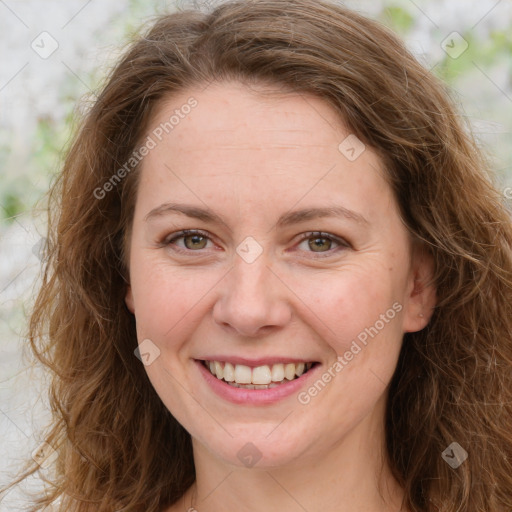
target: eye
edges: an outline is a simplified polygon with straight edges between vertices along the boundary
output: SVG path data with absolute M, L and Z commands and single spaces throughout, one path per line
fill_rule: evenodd
M 345 249 L 349 247 L 348 243 L 342 239 L 328 233 L 320 232 L 309 232 L 311 233 L 306 233 L 302 240 L 298 245 L 299 249 L 317 253 L 331 253 L 337 251 L 337 249 Z
M 318 254 L 322 253 L 328 255 L 350 247 L 350 244 L 341 238 L 331 234 L 323 232 L 311 232 L 304 233 L 297 247 L 301 250 Z M 213 243 L 209 234 L 200 230 L 184 230 L 167 237 L 162 243 L 163 246 L 173 246 L 173 250 L 180 252 L 199 252 L 204 249 L 212 248 Z
M 194 251 L 207 248 L 207 244 L 211 241 L 207 233 L 197 230 L 184 230 L 173 235 L 165 240 L 165 245 L 173 245 L 182 250 L 187 250 Z

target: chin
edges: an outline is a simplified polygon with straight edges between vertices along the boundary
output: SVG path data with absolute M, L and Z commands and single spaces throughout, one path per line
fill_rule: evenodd
M 257 469 L 272 468 L 292 465 L 298 462 L 302 455 L 310 451 L 308 444 L 304 443 L 306 437 L 298 432 L 292 435 L 287 431 L 278 432 L 279 427 L 266 425 L 242 425 L 234 435 L 227 440 L 227 434 L 220 439 L 206 439 L 199 441 L 207 450 L 210 454 L 230 465 L 240 468 Z M 198 441 L 193 438 L 194 447 L 196 451 Z M 227 427 L 227 431 L 233 432 Z

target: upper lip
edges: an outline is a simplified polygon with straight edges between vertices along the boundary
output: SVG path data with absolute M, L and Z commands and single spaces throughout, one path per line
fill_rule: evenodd
M 243 365 L 251 367 L 255 367 L 267 365 L 292 363 L 298 364 L 299 363 L 306 363 L 317 362 L 313 359 L 304 359 L 298 358 L 277 356 L 273 357 L 257 358 L 257 359 L 226 355 L 212 355 L 199 358 L 197 359 L 201 361 L 209 361 L 228 362 L 234 365 Z

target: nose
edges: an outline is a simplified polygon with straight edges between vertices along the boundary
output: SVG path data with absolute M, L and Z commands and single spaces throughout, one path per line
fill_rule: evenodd
M 235 257 L 234 267 L 220 283 L 218 291 L 219 295 L 213 309 L 213 317 L 216 323 L 225 329 L 246 337 L 256 337 L 281 328 L 289 322 L 292 316 L 291 305 L 287 295 L 287 288 L 268 266 L 266 260 L 262 257 L 251 263 L 247 263 L 241 258 Z

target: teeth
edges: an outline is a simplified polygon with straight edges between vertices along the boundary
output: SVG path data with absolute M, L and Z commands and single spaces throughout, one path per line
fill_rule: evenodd
M 223 368 L 220 362 L 216 361 L 214 363 L 215 373 L 218 379 L 222 379 L 223 377 Z
M 233 382 L 235 379 L 234 366 L 230 363 L 225 363 L 224 368 L 224 380 L 227 382 Z
M 274 383 L 272 383 L 268 385 L 247 385 L 230 382 L 229 385 L 233 387 L 241 388 L 246 389 L 267 389 L 276 387 L 280 384 Z
M 271 379 L 271 380 L 275 382 L 279 382 L 283 380 L 284 378 L 284 365 L 282 364 L 275 364 L 272 366 Z
M 241 384 L 251 384 L 252 380 L 252 372 L 250 367 L 243 365 L 236 365 L 234 375 L 236 383 Z
M 294 379 L 296 371 L 296 367 L 294 363 L 289 363 L 284 366 L 284 376 L 289 380 L 290 380 Z
M 242 387 L 246 389 L 263 389 L 272 388 L 278 385 L 284 381 L 290 381 L 299 377 L 311 368 L 314 363 L 288 363 L 286 364 L 278 363 L 271 366 L 265 365 L 252 368 L 245 365 L 234 365 L 230 363 L 225 363 L 217 361 L 205 361 L 205 365 L 214 376 L 229 383 L 235 387 Z
M 270 384 L 272 380 L 272 377 L 270 368 L 267 364 L 263 366 L 255 367 L 252 371 L 252 384 L 265 385 Z

